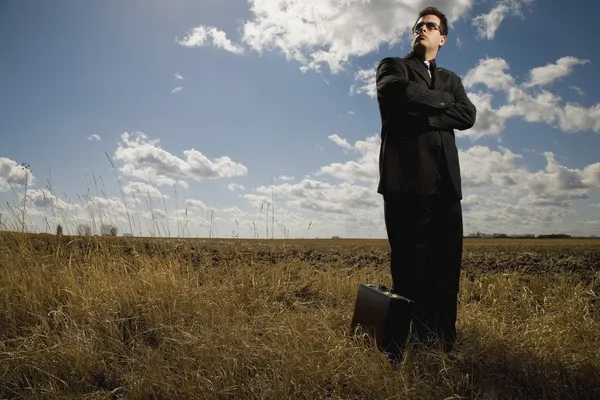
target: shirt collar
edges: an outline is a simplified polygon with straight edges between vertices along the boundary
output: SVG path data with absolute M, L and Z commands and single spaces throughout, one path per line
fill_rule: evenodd
M 410 52 L 409 55 L 409 57 L 414 58 L 426 64 L 428 63 L 431 64 L 436 65 L 436 61 L 435 58 L 431 60 L 426 60 L 420 55 L 416 53 L 412 52 Z

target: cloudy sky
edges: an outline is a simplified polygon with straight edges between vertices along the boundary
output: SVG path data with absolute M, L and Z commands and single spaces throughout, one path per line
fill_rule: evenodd
M 600 49 L 589 38 L 586 28 L 595 25 L 600 6 L 584 0 L 572 0 L 566 8 L 559 2 L 536 0 L 213 0 L 54 1 L 50 2 L 5 0 L 0 2 L 0 208 L 4 228 L 21 228 L 23 214 L 28 230 L 53 231 L 57 222 L 73 233 L 80 222 L 111 223 L 137 235 L 187 236 L 294 237 L 385 237 L 381 196 L 376 193 L 380 124 L 374 90 L 374 66 L 384 56 L 404 56 L 409 50 L 410 28 L 419 9 L 430 4 L 441 7 L 452 23 L 448 40 L 436 62 L 460 75 L 478 113 L 474 128 L 457 134 L 463 178 L 465 232 L 600 234 L 600 81 L 594 72 L 600 64 Z

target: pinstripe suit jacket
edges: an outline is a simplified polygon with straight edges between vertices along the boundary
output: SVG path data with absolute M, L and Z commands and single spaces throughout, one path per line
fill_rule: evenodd
M 446 69 L 433 67 L 433 83 L 423 59 L 410 52 L 405 58 L 387 57 L 381 60 L 377 67 L 376 75 L 377 97 L 381 120 L 381 145 L 379 159 L 380 180 L 377 191 L 383 195 L 396 193 L 425 194 L 435 194 L 439 168 L 447 168 L 457 199 L 462 199 L 460 168 L 454 130 L 466 130 L 474 125 L 476 117 L 476 109 L 466 94 L 460 78 L 454 73 Z M 445 156 L 446 165 L 438 165 L 442 151 Z M 418 112 L 418 116 L 409 115 L 409 112 Z

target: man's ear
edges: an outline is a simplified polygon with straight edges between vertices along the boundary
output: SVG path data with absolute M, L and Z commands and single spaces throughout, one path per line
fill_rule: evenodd
M 441 36 L 440 39 L 440 47 L 444 45 L 447 39 L 448 38 L 444 35 L 445 36 Z

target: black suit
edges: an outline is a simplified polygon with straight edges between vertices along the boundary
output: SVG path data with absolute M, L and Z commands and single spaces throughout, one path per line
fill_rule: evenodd
M 451 71 L 433 66 L 431 79 L 423 59 L 412 53 L 403 58 L 387 57 L 380 61 L 376 73 L 377 95 L 382 125 L 379 164 L 380 177 L 378 192 L 384 196 L 385 223 L 391 250 L 392 286 L 396 292 L 416 301 L 417 307 L 413 320 L 413 326 L 419 340 L 429 331 L 435 332 L 449 352 L 456 339 L 456 321 L 459 281 L 462 257 L 463 233 L 461 201 L 462 197 L 460 169 L 454 129 L 463 130 L 471 128 L 475 123 L 476 109 L 467 96 L 460 78 Z M 415 117 L 408 112 L 419 113 Z

